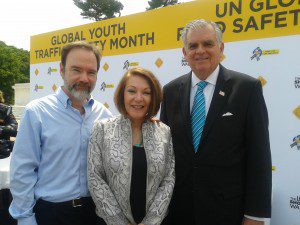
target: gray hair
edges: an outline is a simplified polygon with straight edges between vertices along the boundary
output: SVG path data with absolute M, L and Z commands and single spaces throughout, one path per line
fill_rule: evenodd
M 217 40 L 219 45 L 221 45 L 222 41 L 222 32 L 220 28 L 216 23 L 202 19 L 198 19 L 190 22 L 185 26 L 182 32 L 182 35 L 181 35 L 185 50 L 186 48 L 187 50 L 187 35 L 191 30 L 195 30 L 203 28 L 206 28 L 210 26 L 215 30 Z

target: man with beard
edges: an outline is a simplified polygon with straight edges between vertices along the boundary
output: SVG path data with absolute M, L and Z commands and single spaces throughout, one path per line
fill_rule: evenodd
M 11 162 L 11 181 L 10 186 L 13 198 L 9 213 L 17 220 L 19 225 L 87 225 L 104 224 L 95 214 L 94 205 L 87 187 L 87 150 L 91 128 L 96 120 L 107 118 L 113 115 L 100 103 L 94 100 L 90 95 L 96 84 L 101 56 L 97 48 L 84 42 L 76 42 L 63 47 L 61 57 L 60 71 L 64 84 L 56 93 L 30 102 L 26 107 L 21 122 L 15 144 Z

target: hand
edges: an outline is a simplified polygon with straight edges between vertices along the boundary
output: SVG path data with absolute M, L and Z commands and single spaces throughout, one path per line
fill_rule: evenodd
M 156 123 L 161 122 L 158 118 L 154 118 L 154 117 L 149 120 L 152 122 L 158 122 Z M 139 223 L 138 225 L 140 225 Z M 143 224 L 142 223 L 142 225 L 143 225 Z
M 244 219 L 242 225 L 264 225 L 264 222 L 262 221 L 253 220 L 248 218 L 243 217 L 245 218 Z

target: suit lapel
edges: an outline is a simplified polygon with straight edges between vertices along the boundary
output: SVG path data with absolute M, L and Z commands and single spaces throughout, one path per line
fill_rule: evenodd
M 227 101 L 228 97 L 229 96 L 231 91 L 231 87 L 230 82 L 228 82 L 229 78 L 227 75 L 226 70 L 221 64 L 220 67 L 220 71 L 217 80 L 216 85 L 211 103 L 206 120 L 205 126 L 203 132 L 201 139 L 200 145 L 202 145 L 205 141 L 208 135 L 210 129 L 213 125 L 219 115 L 221 110 L 224 106 Z
M 185 131 L 183 131 L 183 135 L 187 135 L 188 137 L 188 142 L 190 145 L 189 149 L 193 149 L 192 140 L 191 122 L 190 117 L 190 99 L 191 81 L 191 77 L 192 71 L 185 76 L 180 85 L 178 94 L 180 95 L 179 97 L 180 101 L 179 103 L 181 108 L 181 112 L 183 120 Z M 192 153 L 194 152 L 192 151 L 191 151 Z

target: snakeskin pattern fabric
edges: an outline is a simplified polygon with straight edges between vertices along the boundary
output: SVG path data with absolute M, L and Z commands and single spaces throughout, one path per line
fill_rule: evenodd
M 88 184 L 91 195 L 96 205 L 96 211 L 98 215 L 103 218 L 108 225 L 127 225 L 130 223 L 136 225 L 132 215 L 130 203 L 130 191 L 132 164 L 132 136 L 131 123 L 129 119 L 122 116 L 118 116 L 113 118 L 96 122 L 93 128 L 89 145 L 88 162 Z M 175 182 L 175 164 L 170 128 L 161 122 L 153 122 L 147 121 L 142 126 L 142 132 L 147 163 L 146 206 L 146 215 L 142 222 L 144 225 L 159 225 L 167 214 L 167 210 L 171 199 Z

